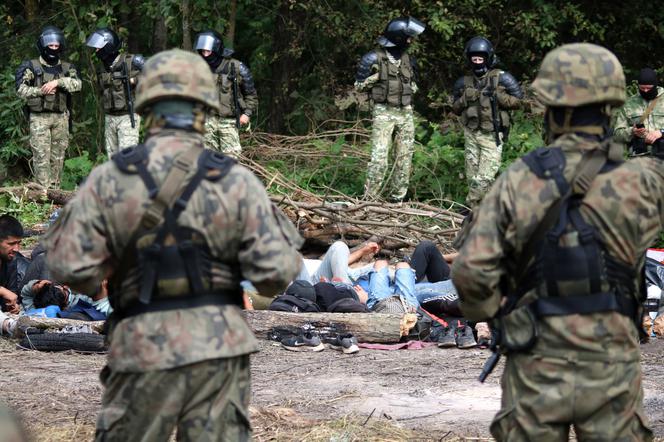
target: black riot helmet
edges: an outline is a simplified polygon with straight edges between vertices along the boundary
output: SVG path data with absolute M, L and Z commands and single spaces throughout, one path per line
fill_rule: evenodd
M 213 70 L 217 68 L 221 62 L 223 57 L 223 40 L 220 34 L 213 30 L 207 30 L 197 34 L 193 49 L 199 53 Z M 211 54 L 206 57 L 202 55 L 203 50 L 211 51 Z
M 378 43 L 380 46 L 388 48 L 393 47 L 406 48 L 408 45 L 408 39 L 416 36 L 422 33 L 426 27 L 422 22 L 412 17 L 400 17 L 390 21 L 383 32 L 382 36 L 378 38 Z
M 42 31 L 36 43 L 37 48 L 41 56 L 47 63 L 52 65 L 58 63 L 60 56 L 65 48 L 65 40 L 63 31 L 55 26 L 46 26 Z M 53 44 L 58 44 L 59 48 L 54 50 L 47 46 Z
M 98 57 L 108 69 L 115 59 L 117 57 L 122 46 L 122 41 L 116 33 L 109 28 L 99 28 L 92 33 L 88 38 L 86 42 L 87 46 L 97 49 L 96 53 Z
M 474 73 L 478 76 L 484 75 L 489 69 L 493 67 L 496 61 L 494 50 L 490 41 L 483 37 L 478 36 L 470 39 L 465 46 L 464 54 L 469 65 L 473 70 Z M 484 58 L 483 64 L 478 64 L 472 63 L 471 58 L 474 56 L 480 56 Z

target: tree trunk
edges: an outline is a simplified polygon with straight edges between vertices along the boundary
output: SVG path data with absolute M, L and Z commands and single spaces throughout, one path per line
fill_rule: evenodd
M 152 41 L 152 52 L 155 53 L 166 50 L 167 46 L 167 33 L 168 31 L 166 26 L 165 17 L 161 15 L 156 17 L 154 23 Z
M 127 51 L 132 54 L 143 54 L 148 52 L 147 42 L 140 36 L 145 35 L 140 18 L 139 6 L 140 6 L 139 2 L 135 0 L 126 1 L 126 8 L 121 8 L 120 18 L 121 22 L 119 23 L 128 29 L 128 36 L 126 42 Z
M 415 325 L 411 314 L 402 316 L 394 314 L 362 313 L 294 313 L 263 310 L 248 310 L 243 312 L 249 325 L 258 338 L 267 339 L 276 339 L 281 335 L 300 332 L 303 326 L 316 331 L 322 335 L 338 333 L 351 333 L 361 342 L 386 343 L 397 342 Z
M 234 42 L 236 26 L 237 6 L 237 0 L 230 0 L 230 11 L 227 28 L 226 37 L 226 46 L 233 48 L 235 47 Z
M 62 329 L 67 326 L 74 326 L 89 325 L 96 333 L 102 333 L 106 321 L 85 321 L 60 318 L 44 318 L 25 316 L 20 316 L 18 320 L 18 324 L 14 338 L 21 338 L 25 335 L 24 330 L 30 327 L 47 330 L 53 330 Z
M 291 95 L 296 86 L 298 79 L 298 73 L 301 69 L 301 54 L 293 48 L 301 47 L 304 29 L 301 24 L 306 20 L 306 13 L 299 8 L 293 8 L 289 1 L 281 1 L 275 19 L 272 54 L 274 58 L 270 78 L 273 84 L 268 88 L 271 96 L 267 101 L 268 105 L 268 131 L 275 133 L 283 133 L 286 129 L 286 116 L 293 110 L 294 99 Z
M 38 10 L 38 0 L 26 0 L 25 3 L 25 9 L 26 21 L 29 23 L 34 23 L 36 16 L 37 18 Z
M 188 51 L 192 49 L 191 32 L 191 21 L 190 12 L 191 14 L 190 4 L 189 0 L 182 0 L 181 6 L 182 18 L 182 23 L 183 39 L 182 46 L 183 44 L 183 49 Z

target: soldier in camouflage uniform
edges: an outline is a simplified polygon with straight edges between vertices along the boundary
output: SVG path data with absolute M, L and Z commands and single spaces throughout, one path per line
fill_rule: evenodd
M 102 94 L 102 102 L 105 115 L 105 146 L 109 159 L 120 150 L 138 144 L 139 138 L 140 121 L 137 115 L 130 116 L 129 108 L 135 99 L 135 88 L 137 84 L 137 78 L 143 67 L 144 61 L 143 56 L 125 53 L 121 54 L 122 41 L 114 31 L 108 28 L 100 28 L 90 35 L 86 41 L 86 45 L 95 49 L 97 57 L 102 61 L 103 68 L 98 69 L 97 76 Z M 126 96 L 129 89 L 130 97 Z
M 580 440 L 652 440 L 644 413 L 639 341 L 636 324 L 641 322 L 640 284 L 646 249 L 664 227 L 664 165 L 659 157 L 643 157 L 624 162 L 620 146 L 612 142 L 608 129 L 611 111 L 625 102 L 625 82 L 622 68 L 616 57 L 606 49 L 592 44 L 569 44 L 551 51 L 545 58 L 532 88 L 546 107 L 547 143 L 556 149 L 542 148 L 513 163 L 498 179 L 481 204 L 452 268 L 453 282 L 460 295 L 462 314 L 472 321 L 493 319 L 493 326 L 500 331 L 499 347 L 508 355 L 502 381 L 502 405 L 491 426 L 491 433 L 498 441 L 567 441 L 571 424 Z
M 647 146 L 651 145 L 661 138 L 664 131 L 664 88 L 659 87 L 656 72 L 650 68 L 645 68 L 640 71 L 638 79 L 638 93 L 628 98 L 625 104 L 614 113 L 612 125 L 614 129 L 614 139 L 628 147 L 631 153 L 636 155 L 647 153 Z
M 412 95 L 417 91 L 415 59 L 409 55 L 408 48 L 413 38 L 423 32 L 425 28 L 424 24 L 411 17 L 400 17 L 389 22 L 378 42 L 380 47 L 366 54 L 361 58 L 356 76 L 355 86 L 358 91 L 366 91 L 374 105 L 373 113 L 372 148 L 371 160 L 368 165 L 365 192 L 365 199 L 376 199 L 385 193 L 390 201 L 401 202 L 406 195 L 410 178 L 414 139 L 414 126 L 412 104 Z M 390 145 L 394 139 L 392 167 L 388 170 Z
M 264 296 L 273 296 L 297 275 L 301 261 L 296 249 L 302 241 L 294 228 L 271 203 L 261 183 L 250 171 L 220 153 L 202 147 L 206 113 L 220 108 L 214 78 L 201 57 L 188 51 L 172 50 L 159 53 L 147 60 L 137 91 L 136 110 L 143 116 L 148 135 L 145 144 L 117 153 L 111 161 L 96 167 L 46 235 L 47 261 L 53 278 L 85 293 L 93 292 L 104 278 L 110 277 L 109 298 L 115 310 L 110 320 L 110 348 L 107 366 L 100 375 L 105 389 L 97 430 L 97 440 L 166 441 L 176 427 L 179 440 L 247 440 L 250 436 L 248 405 L 250 394 L 249 354 L 257 350 L 257 344 L 238 307 L 242 301 L 240 279 L 248 279 Z
M 65 47 L 64 33 L 55 26 L 47 26 L 42 31 L 36 44 L 41 56 L 37 59 L 24 61 L 19 67 L 15 76 L 17 95 L 26 101 L 29 112 L 30 144 L 33 155 L 33 167 L 36 182 L 46 189 L 50 187 L 59 188 L 66 150 L 68 146 L 70 108 L 69 110 L 70 93 L 81 91 L 82 82 L 74 65 L 60 59 Z
M 472 72 L 458 79 L 453 86 L 453 111 L 460 116 L 464 127 L 466 176 L 469 188 L 466 204 L 472 208 L 478 205 L 484 195 L 491 186 L 500 167 L 504 138 L 509 130 L 510 118 L 508 110 L 520 107 L 523 93 L 519 84 L 511 74 L 496 68 L 497 59 L 491 43 L 483 37 L 475 37 L 467 42 L 464 53 L 467 62 Z M 491 99 L 495 100 L 497 113 L 495 117 L 499 127 L 494 127 L 494 117 L 491 103 Z
M 238 129 L 238 125 L 245 126 L 249 124 L 250 118 L 256 109 L 258 101 L 255 85 L 250 71 L 245 64 L 232 57 L 234 51 L 229 48 L 224 48 L 222 38 L 216 31 L 210 30 L 198 34 L 193 47 L 205 60 L 215 75 L 220 106 L 220 110 L 208 119 L 206 123 L 205 146 L 235 156 L 239 155 L 241 151 Z M 237 88 L 238 96 L 234 97 L 233 81 L 237 81 Z M 239 110 L 236 105 L 236 100 L 239 105 Z

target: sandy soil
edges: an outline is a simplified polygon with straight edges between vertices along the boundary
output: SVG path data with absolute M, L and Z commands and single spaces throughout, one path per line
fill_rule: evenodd
M 293 410 L 293 415 L 310 423 L 353 418 L 365 425 L 380 423 L 414 431 L 395 439 L 448 440 L 463 438 L 488 438 L 488 426 L 500 403 L 499 367 L 485 384 L 479 384 L 476 378 L 488 354 L 487 350 L 467 350 L 428 348 L 421 350 L 380 351 L 363 349 L 357 355 L 346 355 L 329 349 L 319 353 L 300 353 L 287 351 L 269 341 L 261 341 L 261 351 L 252 357 L 253 394 L 252 407 L 255 415 L 266 410 Z M 91 437 L 102 391 L 97 374 L 104 364 L 105 356 L 68 353 L 45 353 L 17 350 L 12 341 L 0 340 L 0 397 L 22 415 L 27 427 L 38 440 L 85 440 Z M 645 378 L 645 407 L 656 435 L 664 441 L 664 339 L 642 346 Z M 279 440 L 298 438 L 288 431 L 288 419 L 282 422 L 284 428 L 274 429 L 274 422 L 255 416 L 256 435 L 258 440 L 271 440 L 279 432 Z

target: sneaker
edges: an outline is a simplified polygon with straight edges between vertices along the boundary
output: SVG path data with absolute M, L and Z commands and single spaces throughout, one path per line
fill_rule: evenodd
M 324 343 L 328 345 L 332 349 L 341 351 L 345 354 L 351 354 L 359 352 L 359 347 L 357 344 L 357 339 L 351 334 L 340 334 L 338 335 L 332 335 L 327 337 L 323 339 Z
M 282 339 L 281 344 L 285 349 L 293 351 L 310 352 L 316 352 L 324 350 L 325 347 L 318 336 L 308 332 L 303 334 Z
M 451 327 L 447 326 L 439 336 L 437 340 L 437 346 L 440 348 L 446 348 L 455 347 L 456 345 L 455 330 Z
M 460 325 L 456 330 L 456 344 L 458 348 L 462 349 L 466 349 L 476 347 L 477 343 L 474 337 L 473 332 L 471 327 L 467 325 Z

